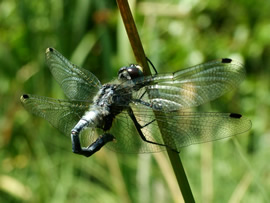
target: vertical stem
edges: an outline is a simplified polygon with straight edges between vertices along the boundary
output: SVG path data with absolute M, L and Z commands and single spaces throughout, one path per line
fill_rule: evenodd
M 128 3 L 127 0 L 117 0 L 118 8 L 119 6 L 120 13 L 122 17 L 127 34 L 132 47 L 133 52 L 137 62 L 139 64 L 143 67 L 145 76 L 146 75 L 150 75 L 151 74 L 146 58 L 145 54 L 135 23 Z
M 137 63 L 138 63 L 143 66 L 144 74 L 146 75 L 150 75 L 151 73 L 148 65 L 143 47 L 133 18 L 128 4 L 127 0 L 116 0 L 126 29 L 127 34 L 133 50 Z M 191 202 L 189 203 L 195 202 L 191 189 L 180 158 L 179 154 L 167 148 L 167 152 L 174 171 L 180 189 L 184 198 L 185 202 Z M 162 135 L 163 139 L 166 145 L 166 136 L 162 131 L 162 126 L 159 122 L 158 124 L 160 127 L 160 131 Z

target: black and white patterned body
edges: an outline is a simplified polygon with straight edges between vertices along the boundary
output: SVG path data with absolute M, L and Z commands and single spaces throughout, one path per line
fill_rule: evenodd
M 178 152 L 183 147 L 193 144 L 216 140 L 242 133 L 251 128 L 251 122 L 240 114 L 226 113 L 198 113 L 183 110 L 200 105 L 208 101 L 213 100 L 238 86 L 245 76 L 245 71 L 242 65 L 230 59 L 221 59 L 167 74 L 157 74 L 153 76 L 144 76 L 140 66 L 132 65 L 121 68 L 118 73 L 118 79 L 113 82 L 102 85 L 98 79 L 90 72 L 71 63 L 53 48 L 48 48 L 46 52 L 46 60 L 52 74 L 62 88 L 69 100 L 62 100 L 26 94 L 21 97 L 21 102 L 28 111 L 47 120 L 54 126 L 66 135 L 71 135 L 73 152 L 86 156 L 90 156 L 106 144 L 108 148 L 119 152 L 136 153 L 154 152 L 159 151 L 167 147 Z M 95 136 L 91 133 L 87 134 L 92 143 L 87 147 L 81 147 L 80 135 L 85 128 L 89 128 L 99 134 Z M 161 136 L 159 128 L 162 124 L 162 132 L 166 134 L 166 140 Z M 154 114 L 153 111 L 162 112 L 162 114 Z

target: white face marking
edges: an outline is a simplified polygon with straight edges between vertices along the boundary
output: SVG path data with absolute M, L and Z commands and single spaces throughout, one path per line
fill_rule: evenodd
M 141 66 L 137 65 L 136 66 L 142 73 L 143 71 L 143 70 Z

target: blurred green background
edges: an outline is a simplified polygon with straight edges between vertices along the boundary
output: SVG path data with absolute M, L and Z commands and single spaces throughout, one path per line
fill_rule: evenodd
M 54 47 L 74 63 L 91 71 L 104 83 L 116 77 L 119 67 L 135 62 L 115 1 L 101 0 L 49 0 L 32 1 L 28 0 L 1 0 L 0 5 L 0 163 L 0 202 L 128 202 L 181 202 L 181 197 L 166 153 L 144 154 L 135 155 L 114 153 L 104 148 L 89 159 L 72 153 L 70 139 L 62 135 L 47 122 L 28 113 L 22 108 L 19 99 L 23 92 L 57 98 L 64 98 L 63 93 L 45 65 L 44 53 L 47 47 Z M 270 186 L 270 166 L 269 162 L 270 152 L 270 82 L 269 78 L 270 68 L 270 2 L 265 0 L 213 1 L 191 0 L 162 0 L 146 1 L 130 1 L 140 36 L 147 55 L 155 65 L 159 72 L 169 72 L 218 58 L 230 57 L 244 63 L 247 71 L 247 78 L 237 89 L 210 103 L 204 105 L 198 109 L 204 111 L 235 112 L 240 113 L 251 119 L 253 123 L 252 130 L 235 138 L 187 147 L 180 153 L 195 199 L 199 202 L 269 202 Z

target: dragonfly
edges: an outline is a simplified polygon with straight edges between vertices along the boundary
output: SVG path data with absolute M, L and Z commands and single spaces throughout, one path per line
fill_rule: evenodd
M 62 100 L 28 94 L 23 94 L 20 99 L 23 105 L 27 111 L 46 120 L 64 134 L 71 137 L 72 149 L 74 153 L 88 157 L 98 151 L 104 146 L 116 152 L 129 153 L 145 153 L 156 152 L 167 149 L 179 152 L 185 146 L 217 140 L 246 132 L 251 128 L 251 121 L 240 114 L 232 113 L 207 112 L 203 113 L 191 111 L 189 109 L 215 99 L 236 87 L 245 79 L 245 70 L 242 64 L 231 59 L 226 58 L 215 60 L 171 73 L 163 74 L 155 74 L 148 76 L 144 76 L 141 66 L 133 64 L 120 68 L 118 74 L 118 78 L 102 85 L 96 76 L 87 70 L 73 64 L 53 48 L 48 48 L 45 54 L 46 62 L 52 74 L 63 90 L 68 99 Z

